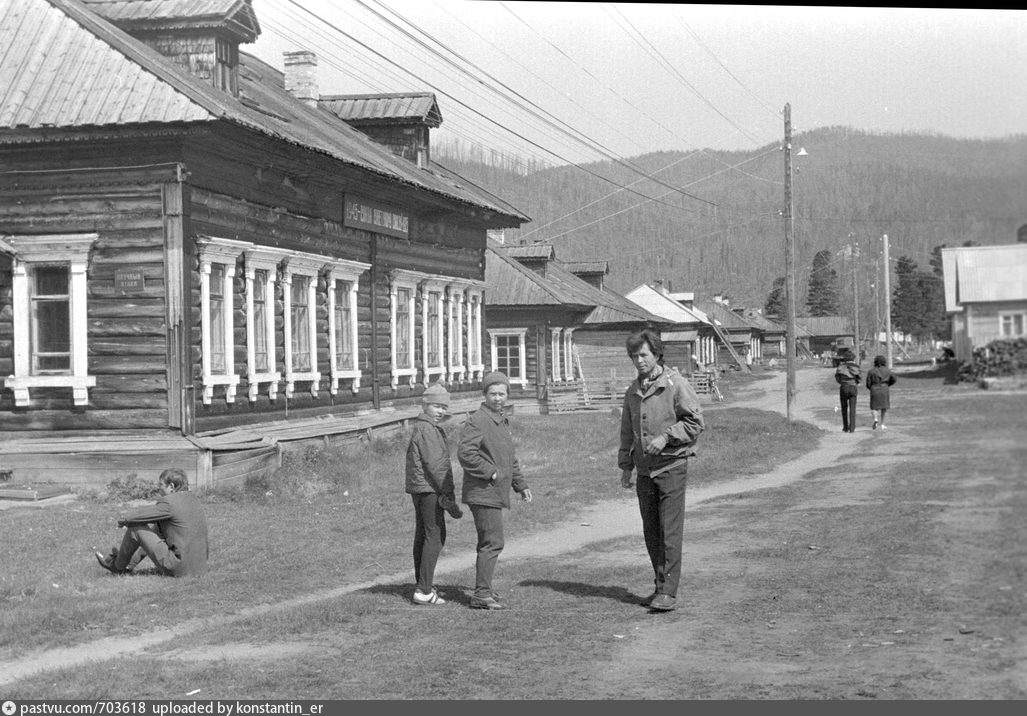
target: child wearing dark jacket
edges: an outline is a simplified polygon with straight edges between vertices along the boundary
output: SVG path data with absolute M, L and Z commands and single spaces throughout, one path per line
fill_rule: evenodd
M 422 397 L 423 411 L 414 421 L 413 430 L 406 453 L 406 492 L 411 495 L 415 514 L 415 530 L 413 546 L 414 571 L 416 584 L 412 599 L 415 605 L 443 605 L 445 601 L 433 584 L 435 568 L 446 539 L 445 511 L 455 518 L 462 517 L 462 511 L 455 500 L 453 472 L 447 436 L 441 424 L 450 406 L 450 395 L 442 385 L 436 383 L 426 389 Z

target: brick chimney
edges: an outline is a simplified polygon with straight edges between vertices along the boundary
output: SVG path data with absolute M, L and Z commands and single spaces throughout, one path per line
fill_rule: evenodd
M 316 75 L 317 59 L 315 53 L 307 50 L 297 50 L 299 51 L 284 52 L 284 79 L 286 91 L 298 100 L 311 107 L 316 107 L 319 98 L 319 94 Z

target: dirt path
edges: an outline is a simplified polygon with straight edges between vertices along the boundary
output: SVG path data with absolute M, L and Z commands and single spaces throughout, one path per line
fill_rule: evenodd
M 72 647 L 37 652 L 14 661 L 0 663 L 0 686 L 39 672 L 140 653 L 183 635 L 226 625 L 276 611 L 285 610 L 332 599 L 380 585 L 403 583 L 409 580 L 408 569 L 361 583 L 355 583 L 225 615 L 187 621 L 174 627 L 123 638 L 108 638 Z M 510 540 L 504 551 L 503 560 L 552 556 L 574 551 L 595 542 L 630 536 L 641 538 L 641 524 L 633 491 L 625 491 L 625 498 L 599 503 L 584 511 L 583 517 L 564 527 Z M 873 436 L 867 431 L 846 436 L 847 440 L 824 440 L 806 455 L 765 474 L 688 490 L 688 511 L 694 511 L 710 500 L 727 495 L 783 486 L 800 479 L 809 472 L 830 465 L 855 450 L 861 440 Z M 831 403 L 831 399 L 817 383 L 823 379 L 822 371 L 810 369 L 797 372 L 797 395 L 793 406 L 795 418 L 841 434 L 835 421 L 828 423 L 817 418 L 816 411 Z M 736 397 L 733 404 L 786 413 L 784 372 L 754 385 L 750 392 Z M 447 555 L 439 561 L 436 573 L 442 575 L 462 570 L 475 560 L 473 551 L 464 550 Z M 640 651 L 646 648 L 641 639 L 634 642 Z M 617 479 L 616 471 L 611 469 L 610 480 Z M 629 679 L 630 671 L 626 670 L 622 678 Z

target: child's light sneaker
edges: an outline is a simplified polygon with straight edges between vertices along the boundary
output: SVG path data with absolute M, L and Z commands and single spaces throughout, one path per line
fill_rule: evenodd
M 439 593 L 433 589 L 430 593 L 426 594 L 415 588 L 412 599 L 413 603 L 419 605 L 442 605 L 447 602 L 437 594 Z

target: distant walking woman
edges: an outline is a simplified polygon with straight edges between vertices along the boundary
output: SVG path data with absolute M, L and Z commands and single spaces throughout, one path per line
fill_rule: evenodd
M 877 355 L 874 360 L 874 366 L 867 372 L 865 384 L 870 393 L 870 408 L 874 418 L 873 429 L 881 428 L 881 430 L 886 430 L 885 415 L 890 406 L 890 388 L 896 381 L 895 377 L 887 366 L 887 358 L 882 355 Z

